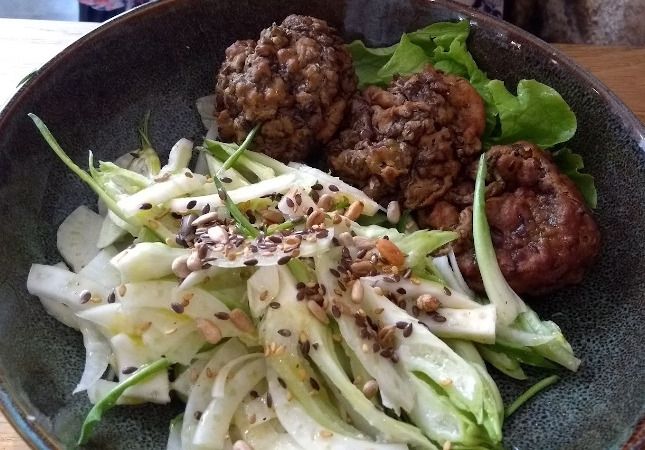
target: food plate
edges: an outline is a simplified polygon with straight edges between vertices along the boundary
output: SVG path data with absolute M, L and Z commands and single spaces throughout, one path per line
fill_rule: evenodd
M 595 176 L 599 195 L 597 218 L 604 239 L 600 258 L 582 284 L 530 303 L 542 317 L 556 320 L 583 361 L 581 368 L 515 414 L 505 425 L 505 446 L 520 449 L 592 449 L 619 448 L 629 437 L 643 414 L 645 373 L 642 343 L 645 333 L 643 260 L 645 221 L 639 207 L 645 203 L 645 131 L 639 121 L 606 88 L 551 47 L 509 25 L 444 2 L 390 1 L 307 2 L 193 1 L 183 0 L 147 5 L 102 26 L 51 60 L 10 102 L 0 116 L 0 199 L 5 219 L 0 236 L 0 260 L 4 266 L 0 292 L 0 361 L 3 407 L 20 432 L 37 448 L 65 447 L 74 442 L 88 406 L 87 396 L 71 394 L 83 368 L 84 352 L 79 335 L 46 315 L 39 303 L 25 289 L 26 275 L 33 260 L 52 264 L 59 259 L 56 249 L 56 227 L 78 204 L 93 202 L 89 189 L 81 188 L 75 177 L 64 170 L 39 137 L 26 113 L 33 112 L 43 118 L 75 160 L 82 161 L 88 148 L 105 160 L 114 159 L 125 149 L 138 147 L 132 128 L 148 109 L 154 113 L 150 131 L 158 149 L 167 149 L 182 136 L 199 136 L 203 133 L 193 100 L 213 91 L 214 72 L 222 58 L 224 48 L 237 39 L 254 36 L 268 24 L 295 12 L 325 19 L 340 29 L 347 40 L 359 38 L 379 47 L 397 41 L 400 34 L 437 21 L 469 18 L 473 30 L 468 46 L 482 70 L 514 86 L 522 78 L 534 78 L 557 89 L 578 116 L 578 131 L 569 145 L 584 156 L 587 170 Z M 182 408 L 177 403 L 169 407 L 149 406 L 111 411 L 91 442 L 98 448 L 163 448 L 169 420 Z M 515 398 L 526 385 L 506 380 L 500 384 L 505 399 Z

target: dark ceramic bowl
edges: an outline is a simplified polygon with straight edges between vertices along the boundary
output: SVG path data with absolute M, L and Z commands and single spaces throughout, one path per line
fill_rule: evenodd
M 260 29 L 294 12 L 324 18 L 339 28 L 347 39 L 362 38 L 374 45 L 392 44 L 402 33 L 436 21 L 470 18 L 474 29 L 468 46 L 483 69 L 512 86 L 521 78 L 535 78 L 556 88 L 573 107 L 580 127 L 570 146 L 583 155 L 588 169 L 596 178 L 599 193 L 598 220 L 605 240 L 601 258 L 582 284 L 532 304 L 543 317 L 556 319 L 584 362 L 577 374 L 565 374 L 562 381 L 516 413 L 505 425 L 505 446 L 520 449 L 596 449 L 619 448 L 627 441 L 642 416 L 645 397 L 645 262 L 645 143 L 643 126 L 604 86 L 551 47 L 512 26 L 445 2 L 412 0 L 310 0 L 306 2 L 291 0 L 176 0 L 147 5 L 103 25 L 57 56 L 13 98 L 0 116 L 0 212 L 4 220 L 0 232 L 0 404 L 20 433 L 36 448 L 64 447 L 74 441 L 89 404 L 85 394 L 71 395 L 83 369 L 84 353 L 81 336 L 50 318 L 24 287 L 31 262 L 58 262 L 54 233 L 63 218 L 80 203 L 94 204 L 94 195 L 61 165 L 42 140 L 26 114 L 32 111 L 45 120 L 75 161 L 84 162 L 89 148 L 103 160 L 137 147 L 136 125 L 147 109 L 152 111 L 151 135 L 158 149 L 167 149 L 180 137 L 201 135 L 202 127 L 193 105 L 196 98 L 213 92 L 215 70 L 227 45 L 237 39 L 257 36 Z M 177 404 L 169 406 L 122 407 L 111 411 L 99 427 L 89 447 L 107 449 L 164 449 L 169 420 L 182 408 Z M 528 385 L 505 380 L 500 383 L 506 400 L 513 398 Z

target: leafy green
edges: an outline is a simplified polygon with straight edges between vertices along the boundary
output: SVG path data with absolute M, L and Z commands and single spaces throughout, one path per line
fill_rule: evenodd
M 500 80 L 492 80 L 479 68 L 468 50 L 466 42 L 471 28 L 467 20 L 454 23 L 446 22 L 436 23 L 411 33 L 403 34 L 399 43 L 386 48 L 367 48 L 361 41 L 354 41 L 349 46 L 361 88 L 370 85 L 386 85 L 395 74 L 408 74 L 420 71 L 428 64 L 432 64 L 436 69 L 466 78 L 478 92 L 484 101 L 486 114 L 486 130 L 483 137 L 485 146 L 527 140 L 546 148 L 569 140 L 576 131 L 576 118 L 567 104 L 555 90 L 534 80 L 521 80 L 517 87 L 517 96 L 513 95 Z
M 86 417 L 81 430 L 81 434 L 78 440 L 78 445 L 82 445 L 87 442 L 93 430 L 102 418 L 103 414 L 114 406 L 119 398 L 124 392 L 128 388 L 136 385 L 143 381 L 147 378 L 169 367 L 171 363 L 167 358 L 162 358 L 150 364 L 142 366 L 130 377 L 116 385 L 106 396 L 95 404 Z
M 517 96 L 512 95 L 506 88 L 503 82 L 498 80 L 492 80 L 487 86 L 498 112 L 501 129 L 501 134 L 492 136 L 492 141 L 496 143 L 510 143 L 525 140 L 532 142 L 543 148 L 548 148 L 560 143 L 568 141 L 575 133 L 577 125 L 575 115 L 556 90 L 534 80 L 521 80 L 517 87 Z
M 520 407 L 538 393 L 549 386 L 559 381 L 559 377 L 555 374 L 544 379 L 532 386 L 526 391 L 522 394 L 510 405 L 506 408 L 505 413 L 505 417 L 507 418 L 510 416 Z
M 554 161 L 561 171 L 571 179 L 580 191 L 588 206 L 595 209 L 597 206 L 597 192 L 593 176 L 579 171 L 584 168 L 583 158 L 578 154 L 574 153 L 569 148 L 564 148 L 553 153 L 553 157 Z

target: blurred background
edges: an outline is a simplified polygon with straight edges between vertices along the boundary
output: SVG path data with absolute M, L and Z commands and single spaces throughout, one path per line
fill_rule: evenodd
M 458 0 L 459 2 L 505 19 L 527 30 L 549 42 L 637 46 L 645 44 L 645 0 Z M 147 0 L 0 0 L 0 17 L 15 18 L 78 21 L 78 20 L 100 22 Z

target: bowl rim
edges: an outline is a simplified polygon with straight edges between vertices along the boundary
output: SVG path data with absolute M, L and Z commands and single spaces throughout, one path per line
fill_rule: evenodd
M 455 12 L 475 26 L 485 26 L 499 30 L 506 39 L 522 41 L 550 56 L 557 62 L 580 77 L 582 82 L 593 89 L 604 101 L 622 122 L 624 127 L 639 144 L 640 149 L 645 153 L 645 124 L 601 81 L 554 46 L 512 24 L 450 0 L 416 0 L 421 3 L 441 7 Z M 74 55 L 77 49 L 90 45 L 108 31 L 125 23 L 137 20 L 144 16 L 172 8 L 179 4 L 190 4 L 188 0 L 154 0 L 139 6 L 108 20 L 81 37 L 62 50 L 41 66 L 29 80 L 22 84 L 0 111 L 0 132 L 14 117 L 13 112 L 29 95 L 33 90 L 70 58 Z M 34 410 L 27 399 L 14 395 L 4 372 L 0 367 L 0 410 L 5 416 L 8 422 L 31 448 L 39 450 L 59 449 L 63 446 L 54 435 L 49 433 L 39 419 L 31 414 Z M 643 417 L 633 425 L 633 435 L 624 442 L 632 441 L 645 428 L 645 421 Z

